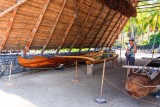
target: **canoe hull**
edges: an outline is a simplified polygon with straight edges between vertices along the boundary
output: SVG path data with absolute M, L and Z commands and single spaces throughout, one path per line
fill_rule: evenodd
M 60 64 L 64 64 L 64 66 L 71 65 L 69 64 L 74 64 L 76 60 L 76 59 L 61 58 L 56 58 L 58 57 L 52 58 L 41 58 L 37 57 L 34 59 L 29 59 L 23 58 L 19 56 L 18 57 L 18 63 L 22 66 L 29 68 L 39 68 L 52 67 L 56 67 L 60 65 Z M 78 59 L 78 63 L 82 63 L 86 61 L 81 59 L 79 61 Z

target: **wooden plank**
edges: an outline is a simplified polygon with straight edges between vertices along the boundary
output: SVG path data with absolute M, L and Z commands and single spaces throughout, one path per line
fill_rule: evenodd
M 8 26 L 3 39 L 0 46 L 0 53 L 2 51 L 5 45 L 7 40 L 9 37 L 10 32 L 15 18 L 19 7 L 18 7 L 14 9 L 8 24 Z
M 106 18 L 103 20 L 103 23 L 101 25 L 95 36 L 94 37 L 92 40 L 89 46 L 88 52 L 91 48 L 93 45 L 101 30 L 102 30 L 104 24 L 105 25 L 108 22 L 108 20 L 107 20 L 110 15 L 111 12 L 111 9 L 108 12 Z M 111 17 L 111 20 L 113 20 L 115 15 L 114 15 Z M 110 21 L 110 20 L 109 21 Z
M 70 52 L 75 45 L 77 41 L 81 36 L 79 36 L 83 34 L 82 33 L 82 31 L 88 20 L 90 16 L 93 11 L 94 5 L 95 7 L 96 0 L 94 0 L 94 1 L 90 9 L 84 22 L 81 28 L 80 27 L 80 31 L 78 31 L 77 36 L 75 40 L 71 46 L 69 52 Z M 77 15 L 77 17 L 78 17 L 78 16 Z M 77 20 L 78 22 L 78 19 Z M 81 34 L 80 34 L 80 33 L 81 33 Z
M 27 41 L 24 51 L 23 55 L 24 54 L 25 56 L 27 52 L 28 51 L 30 46 L 37 31 L 39 27 L 44 15 L 47 8 L 50 2 L 50 0 L 46 0 L 44 5 L 41 11 L 36 23 L 31 33 L 28 41 Z
M 113 30 L 117 24 L 117 23 L 120 19 L 122 15 L 123 14 L 121 14 L 118 19 L 115 23 L 111 30 L 110 31 L 108 35 L 102 45 L 102 49 L 106 44 L 106 42 Z
M 62 39 L 57 49 L 56 53 L 57 55 L 59 51 L 64 44 L 68 35 L 69 32 L 71 28 L 72 27 L 74 22 L 76 18 L 76 14 L 74 13 L 73 17 L 72 17 L 70 22 L 68 26 Z M 81 0 L 80 3 L 80 5 L 78 7 L 80 8 L 82 5 L 84 0 Z
M 97 18 L 96 18 L 95 22 L 89 30 L 89 31 L 82 41 L 81 44 L 79 52 L 80 52 L 84 45 L 84 42 L 88 36 L 92 33 L 93 29 L 95 28 L 97 24 L 99 19 L 101 16 L 103 12 L 106 8 L 106 6 L 104 4 L 103 6 L 98 14 Z
M 160 68 L 160 67 L 153 67 L 141 66 L 134 66 L 124 65 L 121 67 L 125 68 L 138 69 L 142 69 L 153 70 L 151 69 L 158 70 L 159 72 Z
M 55 21 L 55 23 L 54 23 L 49 35 L 48 34 L 47 40 L 44 46 L 43 47 L 42 51 L 41 52 L 42 55 L 43 53 L 44 52 L 46 48 L 49 43 L 50 39 L 51 39 L 54 32 L 57 24 L 62 13 L 65 6 L 67 0 L 64 0 L 59 13 Z

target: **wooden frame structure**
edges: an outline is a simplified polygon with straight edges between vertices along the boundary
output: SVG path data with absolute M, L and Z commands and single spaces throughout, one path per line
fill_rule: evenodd
M 30 37 L 27 43 L 26 44 L 24 51 L 24 55 L 26 55 L 27 51 L 28 51 L 31 44 L 36 33 L 41 22 L 47 8 L 50 2 L 50 0 L 46 0 L 44 5 L 41 11 L 36 23 L 30 35 Z
M 89 36 L 97 24 L 99 19 L 106 7 L 105 6 L 104 4 L 100 11 L 97 17 L 95 22 L 91 27 L 89 30 L 89 31 L 82 41 L 81 44 L 79 51 L 80 52 L 83 47 L 85 39 Z
M 52 31 L 51 29 L 49 36 L 48 34 L 48 38 L 41 52 L 42 55 L 45 50 L 54 32 L 57 24 L 62 13 L 67 0 L 64 0 L 62 6 L 58 15 L 54 24 L 53 23 Z
M 61 48 L 69 48 L 69 52 L 74 48 L 79 48 L 79 53 L 82 48 L 86 48 L 101 47 L 105 46 L 107 47 L 112 45 L 117 38 L 119 34 L 128 20 L 128 16 L 125 16 L 124 11 L 117 11 L 103 2 L 95 0 L 78 0 L 74 1 L 66 0 L 58 1 L 44 0 L 21 0 L 17 1 L 3 0 L 0 3 L 0 7 L 3 15 L 0 18 L 0 42 L 1 46 L 0 47 L 0 51 L 3 52 L 9 51 L 9 47 L 13 46 L 13 50 L 23 50 L 25 56 L 29 49 L 41 49 L 41 55 L 46 50 L 55 49 L 57 54 Z M 111 29 L 119 25 L 116 25 L 120 23 L 112 23 L 117 21 L 119 17 L 113 16 L 114 12 L 117 13 L 117 12 L 122 13 L 125 19 L 120 26 L 120 29 L 114 29 L 115 33 L 110 33 L 109 29 Z M 138 2 L 131 0 L 130 4 L 133 6 L 131 10 L 136 6 L 137 6 Z M 15 45 L 12 41 L 17 41 L 17 37 L 19 41 L 20 39 L 19 45 Z M 18 5 L 18 11 L 15 11 L 17 8 Z M 14 9 L 13 13 L 10 12 Z M 78 4 L 75 6 L 75 2 Z M 111 40 L 108 42 L 108 38 Z M 20 34 L 21 36 L 16 36 Z M 9 17 L 12 16 L 12 18 Z
M 8 26 L 3 39 L 0 46 L 0 53 L 2 51 L 5 45 L 10 33 L 14 20 L 18 10 L 18 7 L 16 7 L 13 11 L 11 17 L 9 21 Z
M 64 44 L 70 30 L 73 25 L 74 22 L 76 18 L 76 14 L 75 12 L 67 28 L 61 41 L 57 49 L 56 53 L 57 55 L 59 51 Z M 79 7 L 80 9 L 82 5 L 84 1 L 84 0 L 81 0 L 80 3 Z
M 83 29 L 87 22 L 89 17 L 90 17 L 91 14 L 93 10 L 94 6 L 96 2 L 96 0 L 94 0 L 94 1 L 90 9 L 84 22 L 81 28 L 80 27 L 80 31 L 78 31 L 77 35 L 78 35 L 73 43 L 70 48 L 69 52 L 71 52 L 72 48 L 74 47 L 77 41 L 81 34 L 82 37 L 83 34 L 82 33 Z M 77 17 L 78 17 L 78 16 L 77 15 Z

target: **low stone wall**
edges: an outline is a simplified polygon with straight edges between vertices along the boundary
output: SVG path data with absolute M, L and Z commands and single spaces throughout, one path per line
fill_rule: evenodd
M 24 72 L 25 71 L 24 67 L 20 66 L 18 63 L 17 56 L 20 54 L 13 54 L 7 53 L 9 54 L 0 54 L 0 76 L 5 76 L 9 75 L 10 69 L 11 67 L 12 69 L 11 70 L 12 74 L 21 73 L 19 72 Z M 12 62 L 12 67 L 11 65 Z
M 22 57 L 22 53 L 6 53 L 4 54 L 0 54 L 0 77 L 3 76 L 8 76 L 10 72 L 10 67 L 11 69 L 12 68 L 11 71 L 12 74 L 15 74 L 23 72 L 27 72 L 33 69 L 36 70 L 33 68 L 26 68 L 18 64 L 18 58 L 17 60 L 18 55 L 21 55 Z M 32 58 L 34 56 L 38 56 L 36 55 L 40 56 L 40 54 L 28 54 L 24 57 L 28 58 Z M 54 54 L 44 54 L 43 56 L 47 57 L 49 58 L 54 56 Z M 61 53 L 61 55 L 65 55 L 67 53 Z M 12 67 L 11 66 L 11 62 L 12 63 Z

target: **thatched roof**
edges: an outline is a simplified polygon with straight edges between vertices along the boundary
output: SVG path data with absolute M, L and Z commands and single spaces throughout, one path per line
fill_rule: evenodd
M 1 52 L 7 50 L 24 50 L 25 53 L 29 49 L 42 49 L 42 51 L 50 49 L 58 49 L 57 53 L 60 48 L 81 48 L 88 47 L 86 48 L 99 47 L 108 47 L 112 45 L 115 41 L 129 18 L 123 13 L 114 9 L 113 9 L 100 0 L 17 0 L 0 0 L 0 13 L 4 11 L 17 3 L 24 1 L 21 5 L 15 8 L 11 11 L 2 16 L 0 15 L 0 44 L 1 42 L 0 50 Z M 137 6 L 137 2 L 132 2 L 132 6 Z M 113 0 L 111 1 L 117 1 Z

